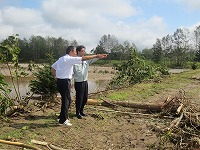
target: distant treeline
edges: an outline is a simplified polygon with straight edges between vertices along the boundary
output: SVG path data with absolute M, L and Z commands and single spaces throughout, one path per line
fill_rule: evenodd
M 165 37 L 156 40 L 155 44 L 152 45 L 152 48 L 147 48 L 139 51 L 137 48 L 135 43 L 131 43 L 128 41 L 120 42 L 115 35 L 103 35 L 100 40 L 98 45 L 94 49 L 90 50 L 90 53 L 109 53 L 107 60 L 124 60 L 128 59 L 131 51 L 134 48 L 137 53 L 144 59 L 152 61 L 156 63 L 163 64 L 167 66 L 174 67 L 182 67 L 188 62 L 200 61 L 200 26 L 197 26 L 195 30 L 191 33 L 187 28 L 180 28 L 175 31 L 172 35 L 166 35 Z M 65 54 L 66 48 L 70 45 L 76 46 L 80 44 L 75 40 L 67 40 L 60 37 L 59 38 L 51 37 L 32 36 L 28 39 L 19 39 L 19 43 L 21 50 L 19 58 L 21 62 L 28 62 L 32 61 L 34 62 L 41 63 L 45 62 L 48 54 L 52 54 L 54 59 L 56 59 Z

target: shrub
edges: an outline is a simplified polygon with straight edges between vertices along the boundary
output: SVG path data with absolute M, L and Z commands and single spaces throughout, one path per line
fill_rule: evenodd
M 4 63 L 8 69 L 11 76 L 12 81 L 12 85 L 11 85 L 14 89 L 14 91 L 16 95 L 15 101 L 16 101 L 20 102 L 22 99 L 20 95 L 19 86 L 18 81 L 22 74 L 23 76 L 25 75 L 21 70 L 21 68 L 18 63 L 18 56 L 20 52 L 19 44 L 18 39 L 16 36 L 19 36 L 17 35 L 15 36 L 10 36 L 6 39 L 1 42 L 0 45 L 0 61 L 3 65 Z M 0 115 L 1 115 L 5 114 L 5 110 L 12 106 L 14 103 L 14 99 L 11 99 L 9 95 L 10 91 L 11 91 L 7 84 L 4 80 L 4 76 L 2 75 L 0 75 Z M 17 84 L 14 83 L 14 78 L 17 82 Z
M 9 94 L 11 90 L 8 88 L 8 84 L 4 81 L 4 79 L 3 75 L 0 74 L 0 116 L 5 114 L 6 109 L 13 105 L 14 102 L 13 101 L 10 97 L 9 99 L 9 95 L 7 94 Z
M 51 72 L 51 65 L 53 61 L 52 56 L 52 54 L 48 54 L 48 61 L 49 63 L 45 65 L 42 66 L 44 67 L 38 67 L 35 69 L 34 70 L 33 74 L 35 78 L 35 80 L 31 80 L 29 86 L 32 93 L 33 91 L 33 94 L 38 94 L 48 98 L 52 97 L 58 92 L 57 88 L 56 81 Z
M 195 70 L 198 68 L 197 64 L 195 63 L 194 62 L 191 66 L 192 69 Z
M 152 79 L 159 76 L 158 71 L 162 74 L 167 74 L 167 70 L 165 69 L 162 68 L 164 67 L 159 68 L 155 66 L 154 66 L 141 58 L 140 58 L 134 49 L 132 49 L 132 52 L 128 60 L 119 64 L 114 65 L 114 69 L 117 70 L 115 77 L 113 78 L 109 84 L 110 87 L 108 88 L 117 88 L 130 85 L 131 84 L 133 84 L 141 82 L 145 80 Z

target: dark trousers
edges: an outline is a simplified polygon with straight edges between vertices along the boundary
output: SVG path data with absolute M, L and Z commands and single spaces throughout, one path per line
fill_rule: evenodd
M 86 81 L 82 82 L 75 82 L 76 98 L 76 114 L 80 114 L 78 113 L 83 112 L 84 106 L 86 105 L 88 98 L 88 82 Z
M 61 106 L 61 110 L 59 118 L 59 120 L 60 118 L 59 123 L 63 123 L 67 120 L 65 119 L 68 119 L 68 110 L 70 106 L 71 102 L 70 87 L 70 79 L 57 79 L 57 84 L 58 90 L 61 96 L 61 100 L 62 102 Z

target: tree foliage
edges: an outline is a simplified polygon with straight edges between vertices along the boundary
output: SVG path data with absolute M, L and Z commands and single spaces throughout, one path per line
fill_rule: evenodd
M 139 57 L 138 53 L 134 50 L 136 49 L 130 49 L 131 53 L 128 60 L 120 64 L 114 66 L 115 70 L 117 70 L 116 76 L 111 80 L 110 84 L 110 88 L 117 88 L 130 85 L 131 84 L 133 84 L 141 82 L 146 79 L 152 79 L 157 76 L 156 68 L 146 62 L 146 61 Z
M 200 26 L 198 26 L 194 32 L 195 38 L 195 49 L 196 51 L 194 60 L 198 62 L 200 62 Z
M 18 57 L 20 50 L 17 35 L 15 36 L 10 36 L 6 39 L 1 42 L 0 45 L 0 59 L 1 65 L 6 65 L 9 71 L 11 79 L 12 79 L 12 85 L 9 85 L 13 87 L 16 95 L 16 98 L 11 98 L 9 94 L 11 91 L 7 83 L 5 83 L 3 75 L 0 75 L 0 114 L 6 113 L 5 112 L 6 109 L 14 104 L 14 100 L 20 102 L 22 99 L 21 94 L 20 96 L 19 86 L 18 82 L 20 77 L 26 74 L 22 71 L 20 71 L 20 69 Z M 16 84 L 15 85 L 15 80 L 18 83 Z
M 189 35 L 188 31 L 189 33 L 188 29 L 178 29 L 174 32 L 172 40 L 173 44 L 173 49 L 172 53 L 174 57 L 176 62 L 175 62 L 177 66 L 183 66 L 183 63 L 184 65 L 186 58 L 185 60 L 186 56 L 186 52 L 188 52 L 189 48 L 188 41 L 189 43 L 189 36 L 187 35 Z
M 93 53 L 108 53 L 109 55 L 110 56 L 106 59 L 115 60 L 124 60 L 128 59 L 129 56 L 131 52 L 130 53 L 130 49 L 134 48 L 135 50 L 136 48 L 136 47 L 134 43 L 131 43 L 127 41 L 120 43 L 118 39 L 113 35 L 107 34 L 109 35 L 103 35 L 100 40 L 99 43 L 96 48 L 91 51 Z
M 51 37 L 45 37 L 45 38 L 41 36 L 32 36 L 28 39 L 24 38 L 25 39 L 19 39 L 19 43 L 21 50 L 21 52 L 19 56 L 21 62 L 28 62 L 32 61 L 38 63 L 42 63 L 46 62 L 46 54 L 49 53 L 53 53 L 55 58 L 58 58 L 65 54 L 65 52 L 66 48 L 70 45 L 77 46 L 78 44 L 79 43 L 75 40 L 66 40 L 60 37 L 59 38 Z
M 199 28 L 198 26 L 192 35 L 187 28 L 180 28 L 176 30 L 173 34 L 169 34 L 161 38 L 156 40 L 155 44 L 152 45 L 152 47 L 141 50 L 141 55 L 146 59 L 153 61 L 157 63 L 166 65 L 172 68 L 178 68 L 186 66 L 186 62 L 191 61 L 198 61 L 200 45 L 199 34 Z M 60 37 L 59 38 L 51 37 L 32 36 L 28 39 L 19 40 L 20 46 L 22 52 L 19 57 L 21 62 L 27 62 L 34 61 L 32 62 L 42 63 L 46 61 L 45 53 L 53 52 L 56 59 L 65 54 L 65 50 L 67 46 L 72 45 L 77 46 L 79 42 L 75 39 L 71 40 L 67 40 Z M 128 41 L 123 41 L 118 39 L 115 35 L 108 34 L 102 36 L 99 41 L 96 47 L 89 51 L 92 53 L 108 53 L 109 57 L 105 59 L 106 61 L 115 60 L 127 60 L 130 53 L 129 49 L 132 48 L 137 49 L 135 43 L 131 43 Z
M 196 36 L 196 45 L 194 49 L 194 44 L 193 37 L 191 37 L 190 31 L 186 28 L 179 28 L 171 35 L 168 34 L 168 35 L 160 39 L 157 39 L 156 42 L 151 49 L 144 49 L 146 50 L 142 53 L 145 59 L 149 59 L 157 63 L 166 65 L 167 66 L 171 68 L 182 68 L 186 66 L 186 62 L 194 60 L 195 54 L 194 52 L 198 49 L 197 43 L 199 43 L 197 41 L 199 41 L 198 30 L 196 30 L 195 34 Z M 196 60 L 198 57 L 198 53 L 196 53 Z M 145 51 L 145 55 L 144 53 Z
M 157 39 L 156 44 L 154 44 L 152 50 L 153 48 L 153 61 L 157 63 L 161 62 L 163 56 L 163 52 L 161 44 L 161 40 Z
M 4 79 L 3 75 L 0 74 L 0 116 L 5 114 L 6 109 L 12 105 L 13 105 L 14 102 L 13 101 L 9 96 L 10 91 L 11 91 L 9 87 L 8 88 L 8 84 L 4 81 Z
M 34 94 L 38 94 L 43 96 L 46 97 L 52 97 L 58 92 L 57 88 L 56 81 L 51 72 L 51 65 L 53 61 L 53 59 L 52 54 L 48 54 L 48 64 L 44 65 L 41 67 L 37 67 L 34 73 L 33 74 L 35 78 L 34 80 L 31 80 L 29 85 L 30 89 Z

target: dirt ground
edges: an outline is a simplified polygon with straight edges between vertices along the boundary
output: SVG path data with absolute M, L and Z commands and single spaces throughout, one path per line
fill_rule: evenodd
M 110 80 L 114 75 L 114 71 L 115 73 L 114 69 L 111 68 L 113 67 L 105 67 L 93 66 L 89 66 L 89 70 L 88 73 L 89 71 L 88 77 L 91 81 L 91 79 L 96 80 Z
M 150 114 L 147 114 L 142 110 L 120 107 L 110 108 L 101 106 L 89 105 L 85 106 L 85 112 L 88 115 L 82 119 L 76 119 L 75 114 L 74 100 L 69 113 L 70 120 L 73 125 L 70 127 L 62 126 L 58 125 L 56 118 L 60 111 L 60 99 L 58 98 L 55 102 L 45 105 L 41 100 L 30 100 L 24 111 L 17 113 L 7 120 L 0 119 L 0 139 L 11 141 L 20 142 L 41 148 L 43 150 L 50 150 L 45 146 L 38 145 L 31 143 L 32 139 L 49 143 L 68 150 L 142 150 L 153 149 L 155 143 L 159 141 L 159 138 L 152 129 L 152 125 L 167 126 L 171 120 L 169 119 L 159 119 Z M 97 74 L 94 74 L 100 71 L 95 67 L 90 70 L 90 77 L 97 78 L 110 79 L 113 73 Z M 166 94 L 173 94 L 178 91 L 166 91 L 155 96 L 146 101 L 153 102 L 159 101 L 162 96 Z M 21 150 L 21 148 L 14 146 L 2 144 L 0 142 L 0 150 Z M 200 86 L 199 81 L 195 81 L 186 87 L 185 87 L 188 91 Z M 196 97 L 198 97 L 200 93 L 196 93 Z M 94 98 L 91 94 L 88 98 Z M 169 149 L 174 145 L 169 145 Z M 112 69 L 108 71 L 112 72 Z
M 0 127 L 2 128 L 0 137 L 7 140 L 21 142 L 26 143 L 30 143 L 30 140 L 33 139 L 50 143 L 66 149 L 73 150 L 130 150 L 128 149 L 141 150 L 146 149 L 158 140 L 155 133 L 148 127 L 156 121 L 156 118 L 151 118 L 151 116 L 146 116 L 148 117 L 134 115 L 135 111 L 122 108 L 119 110 L 124 112 L 126 111 L 131 112 L 134 114 L 128 113 L 126 114 L 113 112 L 101 111 L 104 110 L 113 110 L 100 106 L 95 106 L 87 105 L 85 111 L 88 115 L 82 119 L 76 119 L 75 114 L 74 104 L 73 103 L 70 112 L 70 120 L 73 125 L 71 127 L 61 126 L 57 124 L 56 118 L 59 113 L 60 109 L 60 103 L 53 103 L 44 110 L 46 111 L 41 110 L 42 103 L 34 101 L 32 101 L 34 104 L 25 109 L 26 111 L 16 115 L 10 118 L 9 122 L 1 122 Z M 11 149 L 16 150 L 21 148 L 11 146 L 7 146 L 0 144 L 0 149 Z M 43 146 L 37 146 L 44 150 L 48 149 Z

